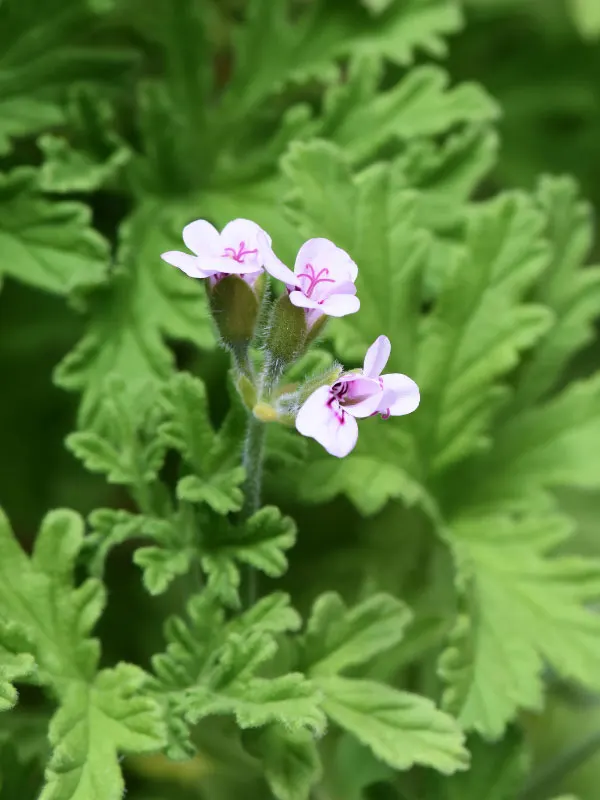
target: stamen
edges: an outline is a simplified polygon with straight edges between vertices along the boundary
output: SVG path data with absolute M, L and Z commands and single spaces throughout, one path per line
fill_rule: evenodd
M 258 249 L 244 250 L 245 244 L 242 240 L 237 251 L 232 247 L 227 247 L 224 249 L 223 256 L 231 258 L 239 263 L 244 263 L 244 256 L 258 253 Z
M 329 274 L 328 268 L 322 268 L 316 276 L 313 264 L 307 263 L 304 268 L 311 271 L 300 273 L 297 277 L 298 279 L 305 278 L 310 281 L 308 288 L 304 293 L 307 297 L 311 297 L 312 293 L 317 285 L 322 282 L 328 282 L 335 283 L 335 279 L 327 278 L 320 276 Z

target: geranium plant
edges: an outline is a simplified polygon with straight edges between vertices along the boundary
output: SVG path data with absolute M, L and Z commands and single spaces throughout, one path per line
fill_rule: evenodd
M 592 340 L 600 305 L 600 268 L 586 265 L 592 242 L 590 211 L 570 178 L 542 177 L 534 190 L 491 193 L 485 181 L 497 157 L 497 103 L 477 84 L 453 85 L 438 61 L 463 20 L 458 0 L 250 0 L 246 2 L 98 0 L 3 1 L 0 14 L 0 272 L 9 279 L 66 299 L 55 325 L 78 319 L 85 330 L 54 369 L 55 392 L 78 398 L 66 449 L 93 474 L 97 508 L 74 492 L 69 509 L 49 509 L 30 548 L 18 540 L 4 512 L 0 519 L 0 788 L 9 800 L 100 800 L 177 798 L 314 800 L 552 800 L 569 759 L 536 768 L 531 759 L 526 715 L 542 711 L 549 688 L 600 691 L 600 562 L 573 549 L 576 531 L 559 489 L 600 489 L 600 376 L 570 372 L 573 357 Z M 123 587 L 110 573 L 116 558 L 134 564 Z

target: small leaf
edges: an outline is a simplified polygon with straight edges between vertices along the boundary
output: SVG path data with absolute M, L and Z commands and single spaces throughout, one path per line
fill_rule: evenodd
M 400 601 L 390 595 L 377 594 L 348 610 L 338 594 L 331 592 L 319 597 L 314 604 L 304 639 L 305 659 L 311 676 L 322 676 L 333 675 L 350 667 L 366 663 L 380 653 L 394 646 L 402 639 L 404 631 L 412 616 L 408 608 Z
M 143 753 L 159 750 L 164 744 L 165 733 L 158 703 L 142 690 L 146 675 L 134 665 L 120 664 L 116 668 L 100 672 L 91 686 L 76 682 L 71 683 L 50 726 L 49 738 L 54 750 L 46 774 L 47 782 L 39 800 L 120 800 L 125 787 L 120 768 L 120 753 Z
M 23 166 L 7 174 L 0 174 L 0 275 L 7 275 L 36 288 L 65 296 L 74 290 L 99 284 L 104 280 L 109 261 L 108 243 L 90 226 L 90 211 L 86 206 L 75 202 L 53 202 L 44 197 L 38 190 L 35 170 Z
M 34 658 L 31 654 L 32 644 L 17 623 L 0 620 L 0 711 L 10 710 L 17 702 L 17 692 L 13 685 L 14 680 L 30 675 L 34 671 L 36 666 Z
M 251 678 L 212 690 L 207 687 L 199 686 L 186 692 L 182 710 L 189 722 L 196 723 L 201 719 L 214 714 L 233 714 L 239 727 L 243 729 L 259 727 L 273 723 L 279 723 L 294 731 L 307 728 L 321 735 L 325 729 L 325 719 L 320 707 L 320 696 L 309 682 L 301 674 L 291 673 L 274 679 Z
M 266 728 L 260 737 L 258 744 L 265 776 L 271 790 L 277 800 L 309 800 L 311 788 L 320 780 L 322 772 L 321 763 L 316 743 L 311 733 L 305 730 L 291 731 L 280 725 L 273 725 Z
M 127 399 L 136 398 L 149 386 L 155 387 L 172 373 L 173 357 L 163 339 L 188 340 L 201 347 L 213 347 L 214 341 L 206 301 L 198 281 L 194 281 L 160 260 L 160 253 L 180 246 L 181 229 L 193 216 L 194 210 L 187 206 L 148 202 L 138 208 L 121 227 L 116 269 L 105 286 L 88 297 L 89 322 L 84 337 L 59 365 L 55 373 L 55 380 L 62 388 L 84 392 L 79 421 L 85 425 L 91 424 L 102 409 L 108 377 L 121 377 Z
M 181 500 L 197 503 L 206 503 L 218 514 L 225 515 L 231 512 L 241 510 L 244 498 L 241 486 L 245 478 L 245 471 L 241 466 L 230 470 L 216 473 L 211 479 L 205 480 L 194 475 L 183 478 L 177 485 L 177 497 Z
M 420 696 L 398 691 L 388 686 L 369 681 L 334 677 L 320 677 L 315 683 L 324 692 L 323 708 L 333 721 L 371 749 L 378 758 L 395 769 L 406 770 L 417 764 L 431 767 L 447 775 L 467 768 L 469 759 L 463 744 L 464 738 L 456 722 L 449 716 L 438 710 L 430 700 Z
M 4 515 L 0 511 L 0 616 L 10 622 L 19 632 L 23 644 L 30 641 L 27 652 L 34 654 L 38 669 L 37 676 L 43 684 L 62 686 L 64 682 L 89 679 L 94 675 L 99 653 L 98 641 L 88 637 L 102 610 L 105 598 L 102 584 L 91 578 L 75 588 L 73 574 L 77 557 L 83 543 L 83 520 L 73 511 L 61 510 L 48 513 L 42 523 L 31 558 L 26 555 L 17 542 Z
M 192 561 L 192 555 L 187 549 L 178 552 L 159 547 L 143 547 L 136 550 L 133 561 L 143 570 L 143 582 L 151 596 L 164 593 L 176 577 L 187 574 Z

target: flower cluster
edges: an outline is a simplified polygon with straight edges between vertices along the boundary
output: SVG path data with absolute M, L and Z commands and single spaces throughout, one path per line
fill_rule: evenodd
M 283 337 L 296 337 L 301 344 L 308 342 L 317 322 L 323 323 L 327 316 L 340 317 L 357 312 L 360 306 L 355 283 L 359 269 L 348 254 L 325 238 L 310 239 L 299 249 L 293 271 L 279 260 L 273 251 L 271 238 L 254 222 L 238 218 L 226 225 L 221 233 L 206 220 L 196 220 L 183 229 L 183 242 L 191 252 L 170 251 L 163 254 L 162 258 L 192 278 L 207 279 L 210 295 L 216 297 L 223 294 L 218 287 L 233 286 L 233 290 L 226 294 L 233 316 L 248 317 L 233 298 L 241 295 L 234 290 L 243 286 L 242 306 L 248 296 L 260 295 L 260 279 L 264 272 L 285 283 L 284 301 L 300 321 L 300 328 L 281 323 Z M 318 387 L 304 400 L 295 416 L 296 429 L 303 435 L 314 438 L 332 455 L 342 458 L 354 448 L 358 435 L 357 419 L 378 415 L 384 418 L 412 413 L 420 403 L 419 390 L 415 382 L 405 375 L 395 373 L 381 375 L 392 351 L 389 339 L 382 335 L 368 349 L 362 369 L 340 374 L 329 384 Z M 258 314 L 258 303 L 256 300 L 250 319 L 241 326 L 240 340 L 250 342 Z M 222 305 L 215 317 L 223 334 Z

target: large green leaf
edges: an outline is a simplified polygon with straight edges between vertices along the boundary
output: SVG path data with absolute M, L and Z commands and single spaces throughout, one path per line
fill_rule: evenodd
M 396 769 L 405 770 L 416 764 L 429 766 L 449 775 L 468 766 L 468 754 L 463 745 L 464 738 L 456 722 L 449 716 L 438 710 L 430 700 L 420 696 L 398 691 L 386 685 L 369 681 L 335 677 L 325 677 L 317 679 L 317 684 L 324 694 L 323 707 L 334 722 L 349 732 L 371 749 L 378 758 Z
M 101 671 L 92 684 L 74 683 L 69 686 L 60 709 L 51 722 L 49 736 L 54 749 L 46 774 L 46 783 L 39 800 L 118 800 L 123 797 L 124 783 L 119 765 L 121 753 L 144 753 L 158 750 L 163 746 L 165 734 L 158 703 L 143 691 L 145 677 L 143 672 L 133 665 L 121 664 L 115 668 Z
M 499 738 L 521 708 L 540 709 L 543 696 L 542 670 L 547 663 L 559 674 L 594 689 L 600 688 L 600 617 L 588 607 L 600 597 L 600 562 L 573 556 L 551 557 L 550 553 L 570 533 L 571 525 L 562 516 L 527 516 L 519 520 L 498 516 L 459 520 L 451 527 L 449 538 L 457 563 L 459 588 L 465 599 L 465 614 L 458 621 L 450 644 L 441 662 L 441 672 L 449 684 L 444 704 L 455 713 L 464 728 L 476 730 L 486 737 Z
M 81 411 L 81 422 L 90 422 L 99 409 L 108 376 L 120 376 L 125 380 L 128 393 L 134 393 L 146 384 L 159 382 L 171 374 L 172 356 L 165 343 L 165 338 L 190 341 L 202 347 L 213 347 L 214 339 L 202 285 L 160 260 L 160 253 L 181 246 L 181 229 L 193 218 L 194 212 L 190 205 L 184 207 L 155 202 L 149 202 L 139 207 L 123 228 L 118 257 L 118 270 L 108 285 L 93 295 L 89 303 L 90 318 L 85 336 L 72 352 L 68 354 L 56 371 L 56 381 L 65 388 L 82 391 L 84 395 Z
M 6 174 L 0 174 L 0 275 L 7 275 L 34 287 L 58 294 L 67 294 L 77 287 L 93 286 L 104 279 L 109 260 L 108 244 L 90 225 L 90 210 L 78 202 L 53 202 L 42 195 L 37 184 L 37 175 L 34 169 L 23 167 Z

